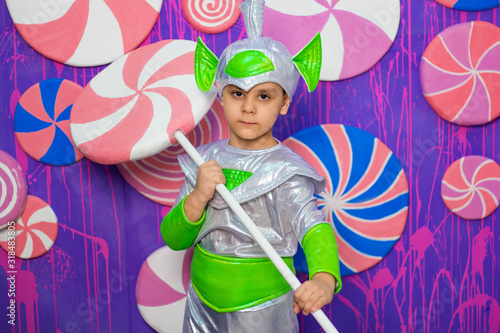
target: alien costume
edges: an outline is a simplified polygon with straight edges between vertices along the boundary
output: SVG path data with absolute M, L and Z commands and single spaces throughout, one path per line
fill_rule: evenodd
M 209 202 L 199 222 L 188 221 L 184 209 L 185 197 L 195 188 L 198 168 L 186 154 L 178 158 L 186 178 L 174 206 L 161 225 L 161 233 L 166 243 L 175 251 L 195 246 L 184 321 L 184 332 L 298 332 L 297 318 L 293 312 L 293 291 L 257 243 L 217 192 Z M 331 224 L 327 223 L 323 212 L 317 208 L 315 195 L 325 188 L 325 180 L 301 157 L 279 142 L 275 146 L 260 150 L 248 150 L 230 146 L 227 140 L 223 140 L 196 148 L 205 160 L 215 159 L 223 169 L 227 187 L 293 272 L 293 257 L 300 241 L 304 249 L 311 277 L 318 272 L 328 272 L 337 279 L 336 293 L 341 289 L 341 282 L 336 241 Z M 242 9 L 249 38 L 232 44 L 223 53 L 220 61 L 199 40 L 195 56 L 195 74 L 199 88 L 207 92 L 215 80 L 220 96 L 226 85 L 233 84 L 246 91 L 263 82 L 274 82 L 280 85 L 291 99 L 296 88 L 300 72 L 311 90 L 317 85 L 321 66 L 321 46 L 318 34 L 294 59 L 280 42 L 261 36 L 264 0 L 242 2 Z

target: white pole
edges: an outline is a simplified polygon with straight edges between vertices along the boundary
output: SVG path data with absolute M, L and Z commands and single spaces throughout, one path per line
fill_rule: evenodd
M 223 184 L 218 184 L 216 189 L 225 200 L 244 225 L 285 279 L 294 291 L 301 285 L 301 283 L 263 235 L 255 224 L 229 191 Z M 183 132 L 178 130 L 174 134 L 175 139 L 178 141 L 188 154 L 198 166 L 201 166 L 205 161 L 192 144 L 188 141 Z M 321 309 L 312 313 L 312 314 L 324 330 L 328 333 L 338 333 L 337 330 L 326 316 Z

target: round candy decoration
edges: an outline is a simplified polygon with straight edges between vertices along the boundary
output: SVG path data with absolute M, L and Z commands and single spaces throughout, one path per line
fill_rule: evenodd
M 477 21 L 458 24 L 446 29 L 433 39 L 425 51 L 420 66 L 420 76 L 422 91 L 428 103 L 441 118 L 460 125 L 479 125 L 492 121 L 500 115 L 500 89 L 498 83 L 500 79 L 500 29 L 491 23 Z
M 7 7 L 17 29 L 25 41 L 43 56 L 59 62 L 74 66 L 95 66 L 107 64 L 139 46 L 147 37 L 157 21 L 162 4 L 162 0 L 74 0 L 52 1 L 14 0 L 6 0 Z
M 435 0 L 439 3 L 447 7 L 459 10 L 470 11 L 476 11 L 490 9 L 496 7 L 500 5 L 500 0 Z
M 242 0 L 183 0 L 182 3 L 183 12 L 187 20 L 193 27 L 202 32 L 214 34 L 226 31 L 234 25 L 238 19 L 240 15 L 239 5 Z
M 299 1 L 279 0 L 267 0 L 264 15 L 263 35 L 273 38 L 283 43 L 293 55 L 297 54 L 313 37 L 319 31 L 321 35 L 323 56 L 320 80 L 327 81 L 346 79 L 362 73 L 370 69 L 382 58 L 392 45 L 396 37 L 400 19 L 400 0 L 303 0 Z
M 49 251 L 55 242 L 58 234 L 58 224 L 56 215 L 50 206 L 45 202 L 37 197 L 29 195 L 27 200 L 25 209 L 22 214 L 15 222 L 15 256 L 24 259 L 32 259 L 43 255 Z M 0 246 L 8 252 L 7 229 L 0 231 Z
M 308 128 L 297 133 L 283 142 L 287 146 L 304 158 L 321 175 L 327 179 L 326 189 L 317 196 L 318 207 L 324 211 L 328 221 L 333 223 L 339 251 L 341 275 L 344 276 L 360 272 L 369 268 L 381 261 L 399 239 L 405 227 L 408 210 L 408 186 L 405 174 L 396 156 L 379 140 L 365 131 L 348 126 L 330 124 Z
M 17 161 L 4 151 L 0 150 L 0 229 L 6 228 L 8 223 L 18 218 L 21 214 L 24 208 L 28 194 L 28 190 L 26 178 L 24 172 Z
M 210 108 L 215 98 L 215 87 L 208 93 L 202 92 L 196 85 L 194 74 L 194 60 L 195 42 L 184 40 L 166 40 L 137 49 L 114 62 L 90 81 L 74 105 L 70 120 L 71 133 L 77 147 L 87 157 L 96 162 L 103 164 L 117 164 L 146 158 L 159 153 L 174 142 L 173 134 L 178 128 L 188 134 L 201 120 Z
M 448 168 L 443 177 L 441 189 L 441 194 L 446 205 L 452 212 L 465 219 L 472 220 L 483 219 L 492 213 L 498 208 L 500 199 L 500 166 L 493 160 L 480 156 L 467 156 L 456 161 Z
M 190 280 L 190 270 L 193 253 L 192 247 L 186 251 L 173 251 L 167 245 L 152 253 L 142 265 L 137 279 L 136 290 L 136 298 L 139 311 L 145 322 L 158 332 L 182 332 L 183 323 L 186 300 L 187 287 Z
M 186 152 L 178 143 L 169 147 L 160 153 L 148 158 L 118 165 L 118 170 L 129 184 L 146 197 L 160 204 L 168 206 L 172 206 L 179 193 L 179 189 L 184 181 L 185 177 L 177 160 L 177 156 Z M 187 136 L 188 140 L 195 146 L 202 145 L 229 137 L 229 128 L 224 118 L 224 111 L 219 101 L 216 99 L 213 104 L 211 109 L 198 125 Z
M 41 82 L 28 89 L 21 97 L 15 110 L 14 128 L 17 140 L 25 152 L 36 160 L 48 164 L 58 166 L 70 165 L 82 159 L 84 155 L 75 148 L 71 137 L 69 119 L 74 102 L 81 93 L 84 88 L 73 82 L 61 79 L 50 79 Z

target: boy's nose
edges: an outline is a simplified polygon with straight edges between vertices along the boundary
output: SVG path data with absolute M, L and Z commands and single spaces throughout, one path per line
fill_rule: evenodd
M 252 103 L 250 99 L 246 99 L 242 106 L 242 112 L 247 113 L 255 113 L 256 111 L 254 103 Z

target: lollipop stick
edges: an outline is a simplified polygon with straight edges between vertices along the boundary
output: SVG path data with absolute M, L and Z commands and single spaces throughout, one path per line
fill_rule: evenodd
M 247 229 L 282 275 L 294 291 L 302 284 L 300 282 L 290 269 L 259 230 L 255 224 L 229 191 L 223 184 L 218 184 L 216 189 L 225 200 Z M 180 130 L 173 133 L 175 138 L 178 141 L 188 154 L 199 167 L 206 161 L 203 158 Z M 321 309 L 312 313 L 315 318 L 323 329 L 328 333 L 338 333 L 337 330 L 326 316 Z

